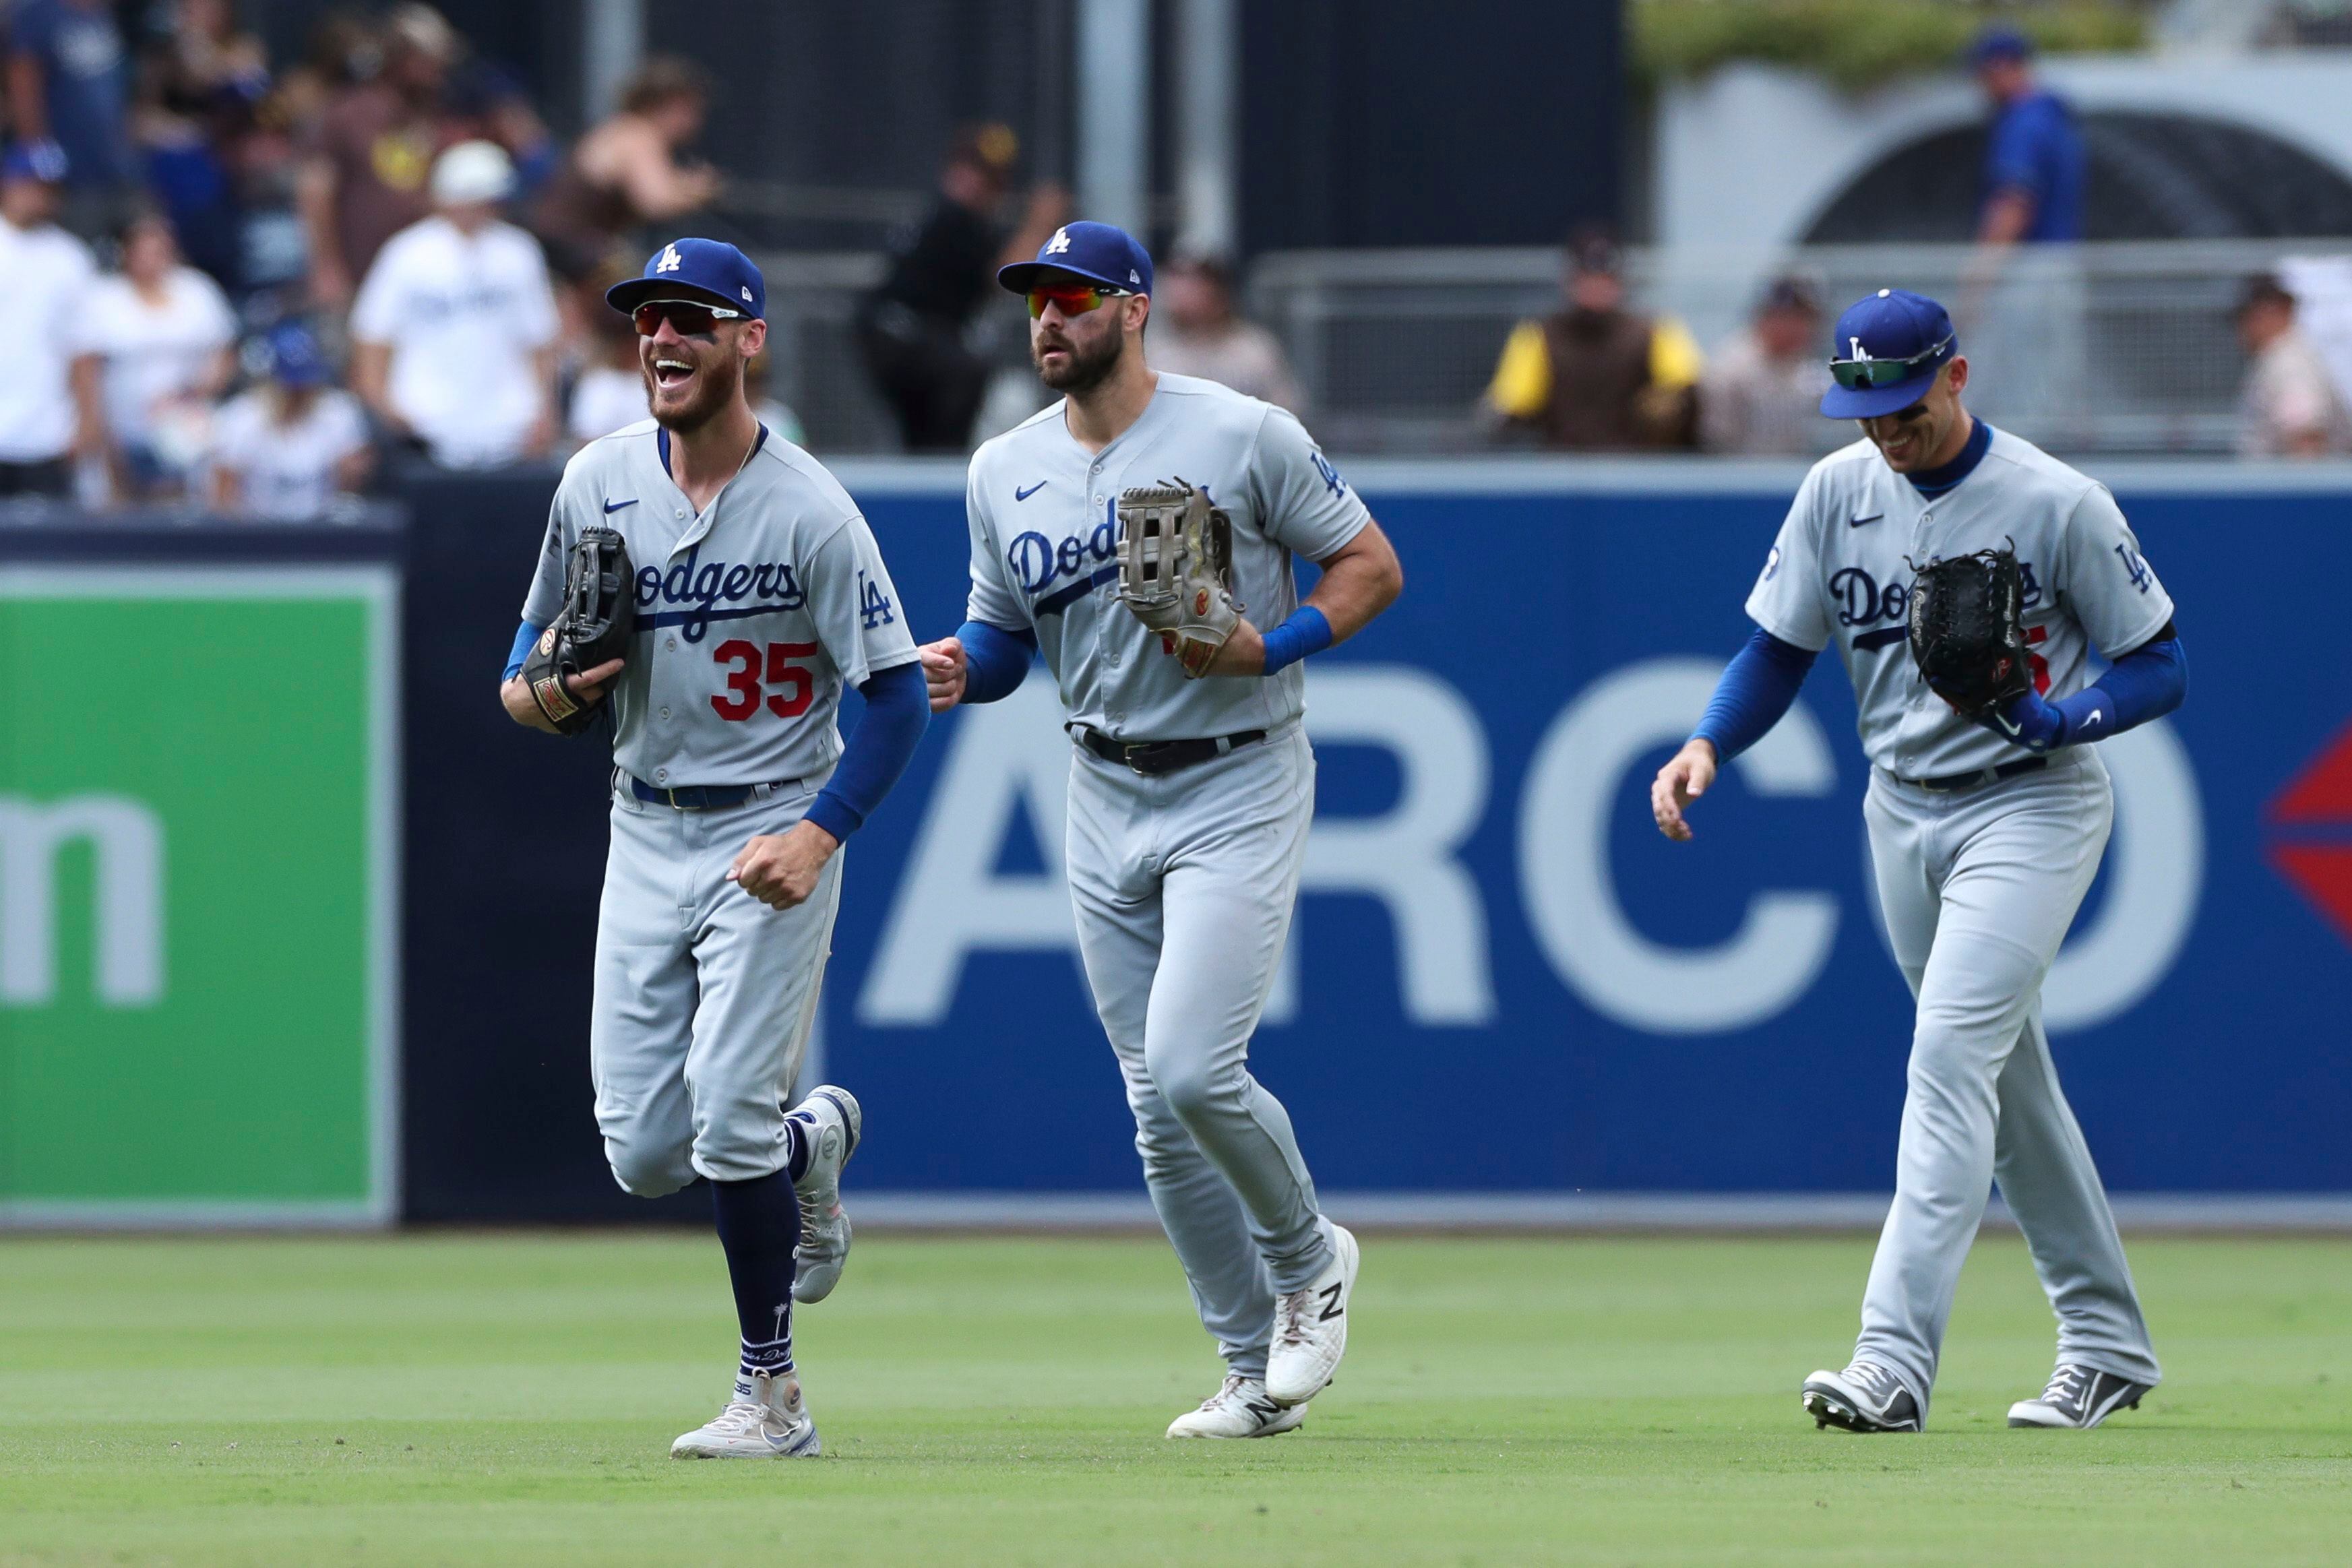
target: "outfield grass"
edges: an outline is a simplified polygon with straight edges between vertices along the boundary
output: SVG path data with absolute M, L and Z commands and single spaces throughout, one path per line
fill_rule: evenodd
M 730 1375 L 733 1330 L 715 1243 L 691 1237 L 498 1235 L 369 1239 L 0 1239 L 0 1563 L 2344 1563 L 2352 1557 L 2352 1241 L 2141 1241 L 2133 1252 L 2170 1380 L 2138 1411 L 2092 1435 L 2008 1431 L 2006 1404 L 2038 1390 L 2051 1358 L 2051 1325 L 2020 1246 L 1988 1238 L 1969 1268 L 1930 1433 L 1870 1439 L 1812 1429 L 1794 1394 L 1806 1371 L 1843 1361 L 1869 1253 L 1868 1239 L 1370 1240 L 1349 1363 L 1299 1434 L 1256 1444 L 1167 1444 L 1158 1433 L 1219 1375 L 1163 1244 L 1138 1240 L 864 1240 L 838 1296 L 801 1318 L 802 1364 L 827 1457 L 781 1464 L 673 1463 L 668 1439 L 714 1413 Z

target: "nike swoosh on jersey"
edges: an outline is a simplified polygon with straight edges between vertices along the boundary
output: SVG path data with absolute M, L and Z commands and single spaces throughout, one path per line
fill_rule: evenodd
M 1884 512 L 1864 517 L 1849 517 L 1849 527 L 1860 527 L 1881 519 L 1884 516 Z
M 609 515 L 626 506 L 637 504 L 638 498 L 633 497 L 618 501 L 607 500 L 604 502 L 604 512 Z
M 2102 711 L 2095 708 L 2084 719 L 2082 727 L 2086 729 L 2099 723 L 2103 716 Z
M 1023 502 L 1051 481 L 1042 480 L 1025 488 L 1016 486 L 1015 495 L 1016 502 Z

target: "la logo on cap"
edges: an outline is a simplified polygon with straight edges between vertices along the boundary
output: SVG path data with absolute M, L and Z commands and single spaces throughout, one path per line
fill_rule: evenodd
M 666 246 L 654 269 L 656 274 L 675 272 L 682 268 L 682 258 L 674 243 Z
M 1057 230 L 1045 247 L 1044 254 L 1061 254 L 1069 251 L 1071 241 L 1066 226 Z

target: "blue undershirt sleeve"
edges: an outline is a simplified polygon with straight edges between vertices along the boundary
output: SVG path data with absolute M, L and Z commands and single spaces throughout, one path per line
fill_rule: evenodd
M 929 706 L 923 668 L 918 660 L 875 672 L 858 689 L 867 704 L 831 777 L 805 813 L 807 820 L 844 841 L 863 824 L 901 775 L 929 724 Z
M 1818 653 L 1790 643 L 1759 628 L 1729 663 L 1692 738 L 1706 738 L 1715 747 L 1718 765 L 1726 763 L 1760 739 L 1787 713 Z
M 963 703 L 986 703 L 1000 700 L 1017 689 L 1026 676 L 1038 648 L 1036 634 L 1030 630 L 1010 630 L 985 622 L 969 620 L 955 633 L 966 653 L 966 682 Z
M 2119 659 L 2087 689 L 2052 702 L 2029 690 L 2011 704 L 2006 716 L 2014 728 L 2004 736 L 2028 750 L 2040 755 L 2066 745 L 2092 743 L 2160 717 L 2179 707 L 2185 699 L 2188 674 L 2182 641 L 2176 634 L 2145 645 Z
M 501 680 L 513 679 L 520 674 L 533 644 L 546 629 L 525 619 L 520 623 Z

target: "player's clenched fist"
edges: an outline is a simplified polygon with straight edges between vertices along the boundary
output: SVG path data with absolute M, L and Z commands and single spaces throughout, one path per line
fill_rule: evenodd
M 960 640 L 952 636 L 919 646 L 919 652 L 924 671 L 931 712 L 940 713 L 957 705 L 962 698 L 965 689 L 967 667 L 966 653 Z
M 778 910 L 790 909 L 806 901 L 814 892 L 825 863 L 839 847 L 839 841 L 824 829 L 803 820 L 781 834 L 754 836 L 736 858 L 727 876 L 754 898 Z
M 1704 794 L 1716 777 L 1717 763 L 1713 743 L 1694 737 L 1660 769 L 1654 781 L 1652 794 L 1654 818 L 1661 831 L 1673 841 L 1688 841 L 1694 833 L 1682 814 L 1691 802 Z

